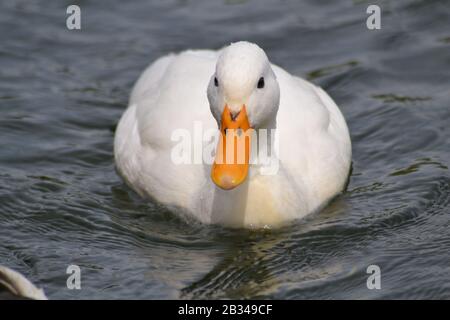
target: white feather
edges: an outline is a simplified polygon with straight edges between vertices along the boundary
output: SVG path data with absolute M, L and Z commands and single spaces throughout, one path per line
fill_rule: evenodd
M 119 171 L 129 185 L 140 194 L 151 198 L 191 215 L 206 223 L 220 223 L 231 226 L 253 226 L 278 225 L 306 215 L 322 207 L 344 189 L 351 163 L 351 143 L 346 123 L 340 111 L 332 99 L 320 88 L 300 78 L 291 75 L 277 66 L 270 64 L 264 52 L 256 45 L 246 42 L 240 42 L 218 51 L 192 50 L 166 56 L 157 60 L 146 69 L 137 82 L 131 94 L 129 107 L 120 119 L 115 138 L 115 159 Z M 278 132 L 280 169 L 277 175 L 261 175 L 255 166 L 251 166 L 248 179 L 237 188 L 227 191 L 217 188 L 210 178 L 211 166 L 206 164 L 175 165 L 171 159 L 171 153 L 174 143 L 171 139 L 173 130 L 181 128 L 193 130 L 194 121 L 201 121 L 204 130 L 217 128 L 217 123 L 224 101 L 231 105 L 247 104 L 250 122 L 262 127 L 273 122 Z M 267 91 L 256 90 L 254 85 L 262 73 L 267 77 L 266 84 L 273 73 L 273 84 L 267 83 Z M 214 89 L 212 83 L 214 75 L 219 78 L 221 88 Z

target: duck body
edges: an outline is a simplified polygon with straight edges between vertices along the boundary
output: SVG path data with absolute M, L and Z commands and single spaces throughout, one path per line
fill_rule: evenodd
M 277 174 L 263 174 L 257 164 L 249 165 L 248 176 L 242 184 L 230 190 L 223 190 L 211 180 L 211 164 L 178 164 L 173 162 L 174 130 L 179 129 L 194 133 L 196 125 L 201 124 L 203 130 L 217 130 L 220 114 L 213 109 L 215 89 L 213 83 L 223 80 L 224 92 L 218 91 L 217 97 L 223 95 L 232 110 L 232 100 L 226 90 L 234 90 L 231 84 L 241 81 L 239 71 L 225 73 L 227 64 L 240 64 L 239 57 L 257 45 L 239 41 L 233 51 L 242 51 L 224 62 L 225 71 L 219 69 L 219 62 L 224 51 L 190 50 L 160 58 L 150 65 L 139 78 L 132 91 L 128 106 L 117 126 L 114 146 L 115 160 L 119 172 L 129 186 L 142 196 L 151 198 L 172 208 L 179 213 L 190 215 L 205 223 L 217 223 L 234 227 L 254 227 L 277 226 L 302 217 L 321 208 L 345 188 L 351 164 L 351 143 L 346 123 L 336 104 L 322 89 L 271 64 L 268 72 L 272 72 L 279 88 L 273 89 L 279 96 L 267 94 L 263 99 L 273 99 L 278 108 L 273 107 L 273 116 L 264 117 L 258 114 L 257 106 L 249 109 L 249 120 L 261 127 L 276 130 L 277 152 Z M 256 93 L 245 100 L 250 107 L 254 95 L 265 89 L 254 89 Z M 270 90 L 270 78 L 266 75 L 266 88 Z M 208 148 L 207 141 L 202 141 L 202 149 Z M 242 80 L 241 87 L 246 87 L 246 81 Z

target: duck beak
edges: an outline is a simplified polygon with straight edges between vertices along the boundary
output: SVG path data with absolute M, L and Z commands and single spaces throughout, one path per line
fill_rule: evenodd
M 253 130 L 250 126 L 245 105 L 243 105 L 240 111 L 236 114 L 232 114 L 226 104 L 221 119 L 220 133 L 221 133 L 217 149 L 215 160 L 212 167 L 211 173 L 211 177 L 214 183 L 219 187 L 225 190 L 230 190 L 236 187 L 245 181 L 248 173 L 251 146 L 250 143 Z

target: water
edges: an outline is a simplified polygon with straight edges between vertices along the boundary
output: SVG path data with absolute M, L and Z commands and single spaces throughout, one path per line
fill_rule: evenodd
M 2 0 L 0 7 L 0 263 L 20 271 L 45 290 L 51 299 L 113 298 L 450 298 L 450 176 L 448 168 L 450 164 L 450 1 L 370 1 L 382 6 L 382 30 L 368 31 L 365 25 L 367 1 L 187 1 L 78 1 L 82 11 L 82 31 L 68 31 L 65 26 L 66 7 L 74 1 L 55 1 Z M 115 127 L 125 107 L 133 83 L 148 63 L 163 54 L 188 48 L 216 48 L 240 39 L 256 42 L 264 48 L 273 62 L 324 87 L 339 105 L 348 122 L 353 143 L 353 170 L 347 191 L 321 212 L 282 229 L 261 231 L 235 230 L 184 221 L 158 205 L 141 199 L 125 185 L 115 171 L 112 149 Z M 82 290 L 67 290 L 65 268 L 75 263 L 82 268 Z M 372 264 L 379 265 L 382 275 L 382 290 L 368 290 L 366 268 Z

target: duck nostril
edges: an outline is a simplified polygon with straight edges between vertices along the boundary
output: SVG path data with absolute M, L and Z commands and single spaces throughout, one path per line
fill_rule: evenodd
M 233 113 L 231 110 L 230 112 L 230 116 L 232 121 L 235 121 L 238 116 L 239 116 L 240 112 L 240 111 Z

